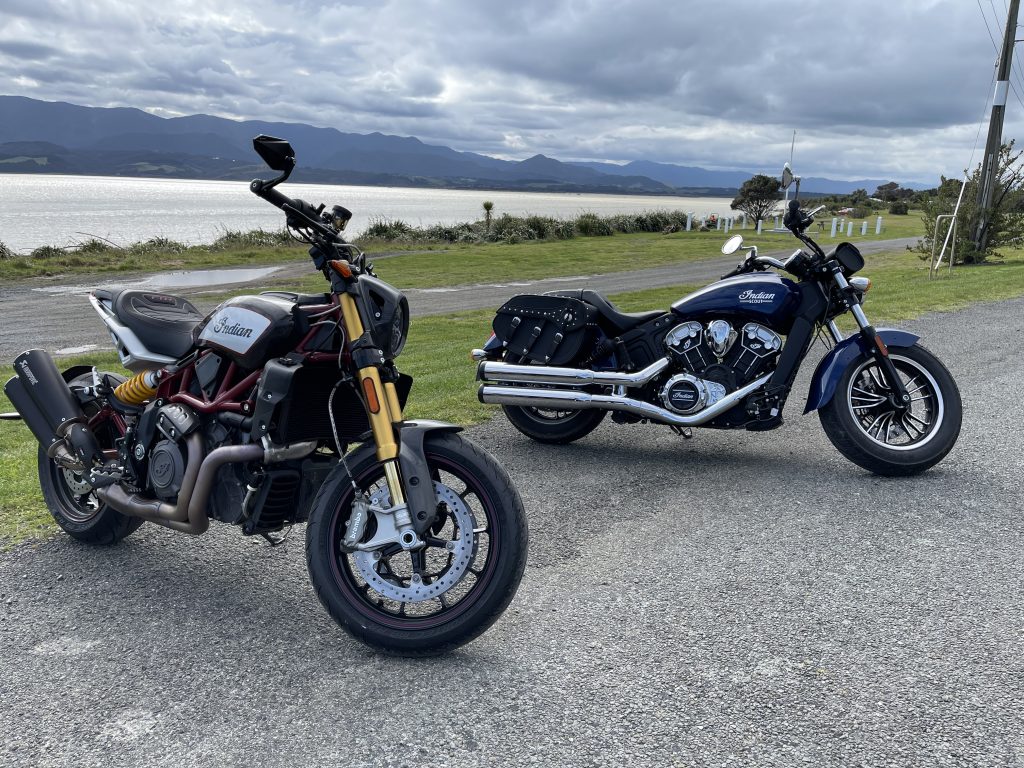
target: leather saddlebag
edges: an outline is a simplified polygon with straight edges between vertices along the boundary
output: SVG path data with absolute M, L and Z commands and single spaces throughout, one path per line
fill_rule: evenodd
M 509 351 L 534 362 L 551 365 L 563 365 L 574 359 L 580 351 L 591 329 L 595 327 L 596 309 L 585 302 L 571 298 L 530 294 L 515 296 L 498 309 L 492 325 L 495 335 L 507 345 Z

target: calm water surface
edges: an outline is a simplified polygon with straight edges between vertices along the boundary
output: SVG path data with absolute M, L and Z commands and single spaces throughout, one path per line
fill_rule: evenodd
M 226 230 L 281 229 L 284 221 L 282 212 L 251 194 L 245 182 L 17 174 L 0 174 L 0 241 L 15 251 L 25 252 L 41 245 L 68 245 L 96 236 L 124 245 L 154 237 L 165 237 L 190 244 L 210 243 Z M 699 216 L 728 213 L 730 199 L 647 196 L 447 190 L 330 185 L 284 184 L 280 190 L 313 203 L 342 204 L 355 214 L 349 226 L 350 236 L 359 233 L 376 218 L 401 219 L 417 227 L 482 219 L 482 202 L 489 199 L 495 203 L 495 214 L 533 214 L 570 217 L 589 211 L 604 215 L 644 210 L 671 209 L 692 212 Z

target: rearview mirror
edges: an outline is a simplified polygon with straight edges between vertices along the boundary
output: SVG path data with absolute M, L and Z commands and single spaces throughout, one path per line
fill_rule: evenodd
M 287 140 L 265 135 L 259 135 L 253 139 L 253 146 L 255 150 L 269 167 L 273 170 L 283 172 L 292 170 L 295 165 L 294 151 Z
M 740 235 L 734 235 L 725 242 L 721 248 L 721 252 L 726 255 L 733 254 L 739 249 L 743 242 L 743 237 Z
M 783 189 L 787 189 L 793 183 L 794 176 L 788 163 L 785 163 L 782 175 L 781 185 Z

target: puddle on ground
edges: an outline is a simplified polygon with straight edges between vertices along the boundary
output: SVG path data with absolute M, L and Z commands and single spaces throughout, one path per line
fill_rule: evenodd
M 62 295 L 88 294 L 94 287 L 117 288 L 126 288 L 142 290 L 171 290 L 176 289 L 226 286 L 263 279 L 282 269 L 279 265 L 274 267 L 193 270 L 158 273 L 139 280 L 117 282 L 103 279 L 96 285 L 85 286 L 79 285 L 58 285 L 32 288 L 33 291 Z

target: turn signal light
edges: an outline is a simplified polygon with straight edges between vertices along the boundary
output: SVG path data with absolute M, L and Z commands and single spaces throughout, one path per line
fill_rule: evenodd
M 352 278 L 353 274 L 349 262 L 346 260 L 330 260 L 328 263 L 331 270 L 343 277 L 347 279 Z
M 854 277 L 849 280 L 850 285 L 862 294 L 867 293 L 870 289 L 872 284 L 869 278 L 863 277 Z

